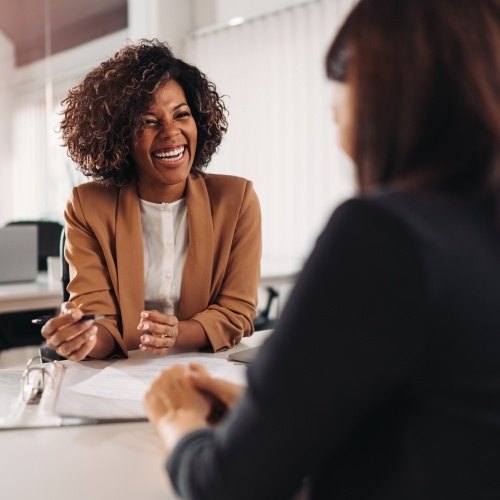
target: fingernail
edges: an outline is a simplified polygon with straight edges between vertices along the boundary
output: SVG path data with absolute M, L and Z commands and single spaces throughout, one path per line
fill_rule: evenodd
M 142 329 L 145 330 L 149 330 L 150 326 L 150 324 L 146 323 L 145 322 L 142 326 Z
M 149 317 L 149 313 L 145 312 L 142 312 L 141 315 L 142 318 L 147 318 Z
M 74 319 L 80 319 L 82 315 L 82 314 L 81 310 L 78 309 L 71 313 L 71 317 Z
M 141 338 L 142 343 L 146 344 L 150 342 L 150 339 L 148 337 L 144 336 L 142 337 Z

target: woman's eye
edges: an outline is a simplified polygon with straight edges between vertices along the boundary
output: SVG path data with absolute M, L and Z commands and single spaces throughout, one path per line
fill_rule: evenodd
M 150 127 L 155 126 L 158 122 L 157 120 L 151 119 L 144 119 L 143 122 L 146 127 Z
M 187 111 L 183 111 L 176 115 L 175 119 L 180 119 L 191 116 L 191 113 Z

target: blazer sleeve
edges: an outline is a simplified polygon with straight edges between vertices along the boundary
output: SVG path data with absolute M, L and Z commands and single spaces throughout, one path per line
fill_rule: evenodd
M 256 313 L 260 275 L 260 263 L 262 248 L 261 223 L 261 214 L 259 202 L 251 181 L 247 181 L 232 239 L 230 251 L 221 285 L 214 299 L 207 309 L 193 316 L 193 319 L 201 323 L 210 341 L 214 351 L 227 349 L 238 343 L 243 336 L 250 336 L 253 332 L 253 320 Z M 227 237 L 226 234 L 219 237 Z M 215 242 L 216 248 L 219 242 Z
M 106 228 L 104 222 L 99 226 L 89 224 L 86 214 L 86 209 L 95 210 L 95 203 L 88 207 L 79 195 L 78 188 L 74 188 L 65 210 L 66 232 L 65 255 L 70 267 L 70 281 L 68 288 L 70 299 L 86 313 L 105 314 L 105 319 L 95 321 L 108 330 L 115 340 L 121 354 L 126 356 L 127 351 L 120 332 L 120 324 L 119 307 L 112 283 L 112 274 L 116 274 L 116 268 L 111 250 L 112 246 L 109 240 L 109 232 Z

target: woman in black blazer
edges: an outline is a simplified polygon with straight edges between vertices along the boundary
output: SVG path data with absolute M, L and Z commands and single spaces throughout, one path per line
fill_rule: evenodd
M 145 405 L 169 453 L 167 469 L 178 493 L 185 498 L 226 500 L 290 498 L 300 490 L 313 499 L 382 499 L 387 500 L 500 499 L 500 3 L 496 0 L 361 0 L 346 20 L 327 53 L 327 74 L 341 90 L 335 108 L 342 145 L 355 162 L 360 194 L 338 208 L 328 222 L 300 276 L 276 328 L 248 372 L 248 387 L 239 398 L 235 386 L 211 378 L 199 367 L 176 367 L 160 375 L 146 395 Z M 211 424 L 217 405 L 233 406 L 218 425 Z

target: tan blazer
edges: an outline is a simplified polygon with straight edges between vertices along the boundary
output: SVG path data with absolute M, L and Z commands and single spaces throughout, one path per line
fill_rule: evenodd
M 215 351 L 230 347 L 252 333 L 257 301 L 257 291 L 260 274 L 261 240 L 261 220 L 259 203 L 251 182 L 234 176 L 204 174 L 189 176 L 186 188 L 186 201 L 188 217 L 188 250 L 183 273 L 178 315 L 179 320 L 194 319 L 202 325 Z M 141 312 L 144 308 L 144 255 L 140 208 L 137 188 L 134 183 L 121 188 L 90 182 L 74 188 L 65 212 L 67 237 L 65 255 L 70 265 L 71 280 L 68 289 L 71 299 L 87 313 L 101 313 L 107 316 L 98 322 L 108 329 L 125 355 L 129 349 L 138 349 L 140 333 L 137 329 Z

